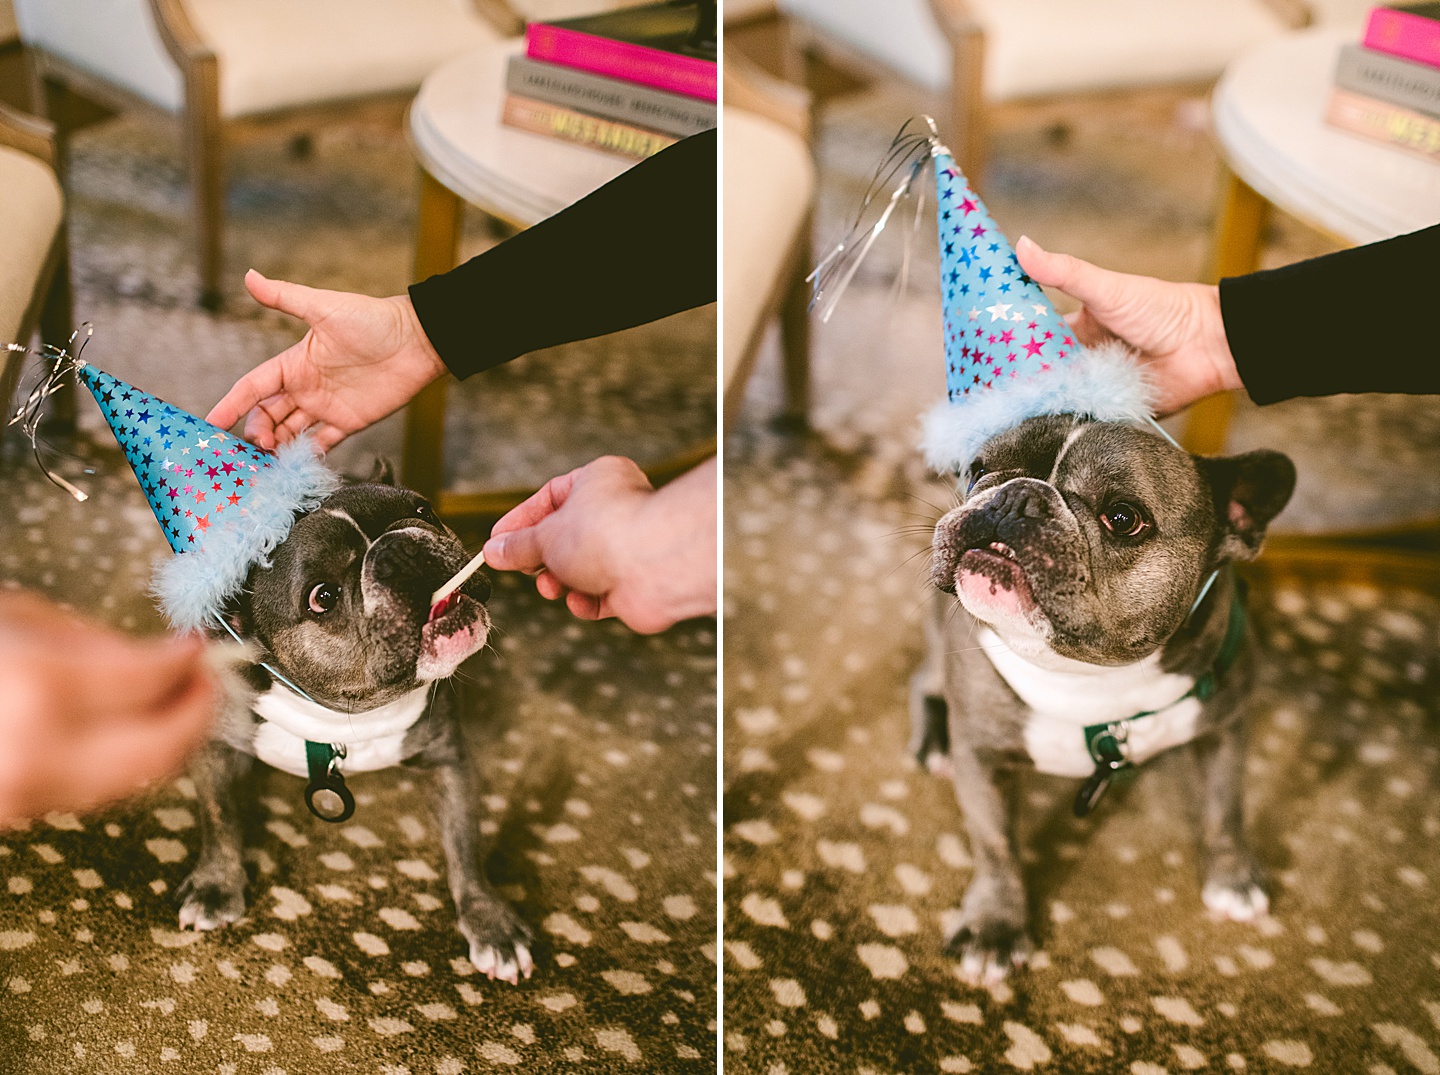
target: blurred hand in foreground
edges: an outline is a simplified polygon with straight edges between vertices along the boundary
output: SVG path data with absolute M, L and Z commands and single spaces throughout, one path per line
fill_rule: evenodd
M 38 595 L 16 592 L 0 594 L 0 827 L 56 810 L 81 812 L 138 790 L 142 785 L 174 773 L 207 736 L 216 702 L 217 681 L 206 665 L 202 638 L 136 640 L 75 617 Z

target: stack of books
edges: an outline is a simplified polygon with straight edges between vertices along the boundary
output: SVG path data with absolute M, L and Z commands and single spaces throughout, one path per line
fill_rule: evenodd
M 651 155 L 681 138 L 715 127 L 717 78 L 714 0 L 673 0 L 578 18 L 527 26 L 525 53 L 510 59 L 502 120 L 506 125 L 638 159 Z
M 1440 1 L 1372 9 L 1362 43 L 1343 46 L 1338 65 L 1326 119 L 1333 126 L 1440 161 Z

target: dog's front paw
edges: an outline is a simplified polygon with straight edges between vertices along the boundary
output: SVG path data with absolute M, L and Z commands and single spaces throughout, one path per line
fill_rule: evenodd
M 457 925 L 460 931 L 470 943 L 470 962 L 491 980 L 498 979 L 517 986 L 521 977 L 528 979 L 534 968 L 530 947 L 533 942 L 533 933 L 508 904 L 498 900 L 481 901 L 460 912 Z
M 1249 922 L 1265 916 L 1269 910 L 1269 900 L 1264 888 L 1264 874 L 1260 867 L 1248 856 L 1229 856 L 1218 859 L 1210 865 L 1202 892 L 1202 902 L 1215 915 L 1232 921 Z
M 238 881 L 197 867 L 177 889 L 176 896 L 181 905 L 179 912 L 179 927 L 205 931 L 219 929 L 236 921 L 244 915 L 245 907 L 243 873 Z
M 959 959 L 959 973 L 968 984 L 983 987 L 1000 982 L 1014 969 L 1019 969 L 1028 962 L 1034 947 L 1022 923 L 1002 918 L 966 916 L 948 941 L 946 951 Z

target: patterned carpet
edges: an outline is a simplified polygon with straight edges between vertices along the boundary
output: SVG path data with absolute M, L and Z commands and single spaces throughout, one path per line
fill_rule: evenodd
M 356 778 L 357 816 L 342 827 L 325 826 L 304 812 L 301 781 L 266 769 L 255 781 L 248 837 L 250 915 L 224 933 L 179 934 L 171 896 L 196 858 L 195 808 L 185 779 L 95 817 L 52 816 L 0 839 L 0 1072 L 169 1072 L 271 1075 L 329 1070 L 418 1075 L 492 1071 L 714 1071 L 715 1045 L 715 624 L 701 621 L 644 639 L 615 624 L 585 625 L 537 597 L 529 581 L 500 575 L 493 604 L 496 647 L 470 660 L 456 682 L 489 786 L 481 825 L 495 847 L 487 866 L 541 938 L 534 978 L 517 988 L 486 982 L 464 959 L 422 777 L 393 771 Z M 397 122 L 365 116 L 316 133 L 312 154 L 297 158 L 278 135 L 245 142 L 231 152 L 227 308 L 217 316 L 195 308 L 182 145 L 168 126 L 133 117 L 85 130 L 74 141 L 72 216 L 77 316 L 97 326 L 88 360 L 201 415 L 241 372 L 300 337 L 296 323 L 256 308 L 237 286 L 245 266 L 317 285 L 393 294 L 408 282 L 416 174 Z M 456 486 L 536 482 L 609 450 L 651 461 L 714 431 L 714 310 L 700 310 L 654 326 L 529 357 L 466 384 L 451 397 L 448 471 Z M 76 478 L 94 497 L 80 506 L 45 482 L 12 439 L 0 468 L 0 581 L 33 587 L 128 631 L 160 629 L 145 592 L 152 558 L 168 553 L 140 493 L 86 399 L 81 424 L 95 439 L 77 450 L 99 473 Z M 389 419 L 336 452 L 340 467 L 364 473 L 376 452 L 399 457 L 399 420 Z M 493 240 L 472 226 L 467 253 Z
M 988 993 L 962 984 L 942 950 L 945 927 L 971 875 L 963 825 L 951 788 L 907 760 L 906 682 L 920 657 L 924 556 L 904 562 L 923 542 L 902 530 L 929 506 L 870 500 L 855 492 L 853 463 L 753 429 L 731 440 L 727 457 L 725 816 L 726 1071 L 764 1075 L 1042 1070 L 1150 1075 L 1191 1070 L 1368 1072 L 1372 1075 L 1440 1071 L 1440 933 L 1433 918 L 1440 828 L 1439 600 L 1404 591 L 1314 586 L 1253 593 L 1254 627 L 1264 655 L 1248 764 L 1248 825 L 1259 857 L 1272 875 L 1273 915 L 1253 926 L 1210 921 L 1200 902 L 1194 845 L 1172 759 L 1161 757 L 1084 823 L 1069 816 L 1075 782 L 1032 775 L 1024 780 L 1020 835 L 1039 955 L 1026 975 Z

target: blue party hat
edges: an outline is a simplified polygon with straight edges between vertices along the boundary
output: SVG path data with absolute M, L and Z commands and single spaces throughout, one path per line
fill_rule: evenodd
M 41 402 L 61 386 L 70 370 L 89 388 L 133 470 L 175 557 L 158 566 L 152 589 L 171 624 L 181 631 L 211 629 L 228 601 L 240 593 L 252 566 L 263 562 L 288 533 L 299 514 L 312 509 L 340 486 L 339 477 L 322 463 L 308 437 L 295 438 L 272 455 L 61 350 L 47 349 L 46 357 L 54 363 L 43 384 L 34 390 L 17 417 L 33 440 Z M 54 479 L 82 500 L 84 494 L 62 479 Z
M 1152 415 L 1149 389 L 1132 355 L 1121 343 L 1084 347 L 1035 281 L 1024 273 L 1010 244 L 943 144 L 931 143 L 936 182 L 947 393 L 947 399 L 926 415 L 922 445 L 929 462 L 937 471 L 964 472 L 985 440 L 1036 415 L 1076 413 L 1107 421 L 1144 421 Z
M 921 448 L 937 472 L 961 473 L 967 470 L 980 446 L 991 437 L 1035 415 L 1076 413 L 1103 420 L 1143 421 L 1151 417 L 1150 391 L 1132 354 L 1120 343 L 1083 347 L 1036 282 L 1024 274 L 1011 245 L 936 134 L 934 123 L 926 117 L 923 129 L 910 122 L 898 134 L 872 185 L 853 231 L 814 271 L 815 301 L 827 320 L 862 261 L 905 197 L 915 189 L 927 160 L 932 160 L 936 186 L 947 397 L 925 416 Z M 865 226 L 862 218 L 885 186 L 898 175 L 900 180 L 873 225 Z

